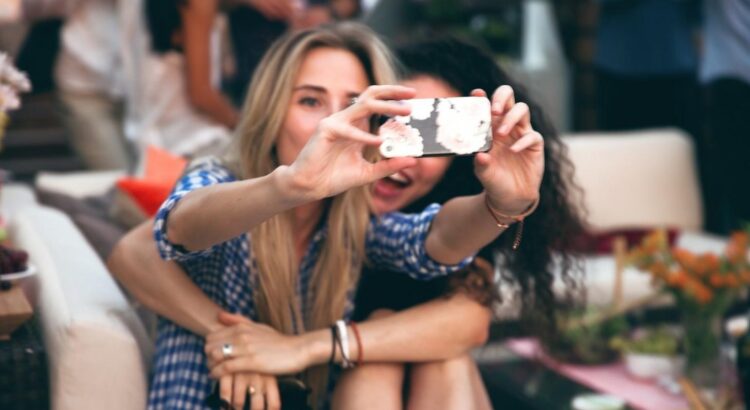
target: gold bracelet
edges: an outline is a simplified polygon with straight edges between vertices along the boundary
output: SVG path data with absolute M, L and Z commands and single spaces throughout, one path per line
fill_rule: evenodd
M 520 245 L 523 233 L 523 222 L 525 218 L 535 211 L 539 204 L 539 198 L 538 196 L 530 206 L 523 212 L 517 215 L 508 215 L 495 211 L 489 203 L 489 198 L 485 193 L 485 204 L 488 211 L 495 221 L 498 227 L 504 229 L 508 229 L 513 224 L 517 222 L 518 225 L 512 247 L 513 251 L 517 250 Z M 504 223 L 500 221 L 500 218 L 512 220 L 514 222 L 508 223 Z

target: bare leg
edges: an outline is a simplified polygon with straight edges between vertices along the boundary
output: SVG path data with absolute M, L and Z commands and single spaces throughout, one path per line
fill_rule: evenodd
M 443 361 L 412 364 L 410 375 L 410 385 L 408 403 L 408 410 L 431 409 L 441 409 L 484 410 L 493 409 L 475 362 L 468 354 L 456 358 Z
M 357 368 L 345 371 L 337 384 L 332 397 L 332 409 L 336 410 L 341 409 L 376 410 L 403 409 L 403 396 L 402 396 L 405 366 L 399 363 L 369 363 Z M 377 310 L 367 320 L 389 315 L 394 312 L 383 310 Z
M 332 409 L 336 410 L 341 409 L 381 410 L 392 409 L 402 409 L 403 398 L 402 393 L 404 374 L 404 365 L 394 363 L 377 363 L 364 365 L 355 369 L 346 371 L 337 384 L 333 394 L 332 403 Z

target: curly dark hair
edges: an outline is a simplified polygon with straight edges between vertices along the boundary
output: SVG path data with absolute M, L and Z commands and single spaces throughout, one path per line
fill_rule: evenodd
M 553 293 L 553 256 L 559 255 L 562 278 L 565 284 L 568 298 L 572 298 L 582 287 L 574 253 L 573 242 L 583 231 L 582 217 L 579 213 L 581 206 L 572 202 L 571 192 L 578 189 L 573 181 L 573 166 L 567 155 L 567 149 L 556 130 L 524 88 L 501 69 L 490 54 L 467 41 L 452 37 L 434 37 L 414 42 L 395 48 L 402 65 L 403 78 L 413 78 L 423 75 L 442 80 L 461 95 L 469 95 L 471 91 L 478 88 L 484 90 L 489 97 L 499 85 L 509 84 L 514 90 L 516 101 L 525 103 L 530 107 L 532 125 L 544 138 L 545 167 L 540 190 L 540 201 L 538 209 L 524 221 L 523 240 L 517 252 L 511 249 L 514 238 L 513 228 L 480 251 L 479 255 L 490 262 L 498 252 L 502 284 L 517 284 L 519 291 L 514 295 L 520 297 L 523 317 L 533 332 L 540 336 L 552 336 L 555 332 L 555 314 L 557 303 Z M 404 212 L 418 212 L 431 203 L 443 203 L 454 197 L 481 193 L 483 188 L 473 171 L 473 156 L 460 156 L 454 158 L 444 177 L 428 194 L 406 208 Z

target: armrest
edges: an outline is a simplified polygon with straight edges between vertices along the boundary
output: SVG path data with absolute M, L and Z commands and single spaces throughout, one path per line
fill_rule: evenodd
M 10 235 L 14 242 L 29 252 L 31 261 L 38 269 L 34 294 L 31 299 L 37 299 L 36 307 L 49 356 L 52 401 L 55 409 L 143 409 L 146 403 L 148 368 L 152 351 L 152 343 L 147 337 L 144 327 L 99 258 L 67 216 L 51 208 L 40 206 L 19 211 L 10 222 Z
M 36 188 L 54 192 L 66 194 L 73 197 L 80 198 L 88 196 L 101 195 L 107 192 L 110 188 L 114 186 L 115 181 L 122 176 L 126 175 L 125 171 L 116 170 L 112 171 L 95 171 L 73 172 L 58 173 L 48 172 L 40 172 L 35 179 L 35 184 Z

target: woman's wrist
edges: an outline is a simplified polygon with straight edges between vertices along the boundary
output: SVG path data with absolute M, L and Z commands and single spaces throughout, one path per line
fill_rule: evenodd
M 486 199 L 485 197 L 486 204 L 491 212 L 499 219 L 510 224 L 518 222 L 519 218 L 525 217 L 527 212 L 535 205 L 539 198 L 525 199 L 519 199 L 515 200 L 510 203 L 498 203 L 501 201 L 495 201 L 492 196 L 485 192 Z
M 330 358 L 332 341 L 330 329 L 326 328 L 305 333 L 299 336 L 301 344 L 301 348 L 304 352 L 305 360 L 305 367 L 309 367 L 315 365 L 327 363 Z
M 278 167 L 269 175 L 272 179 L 273 186 L 281 199 L 282 205 L 286 209 L 295 207 L 316 200 L 313 189 L 298 175 L 296 175 L 290 166 L 283 165 Z

